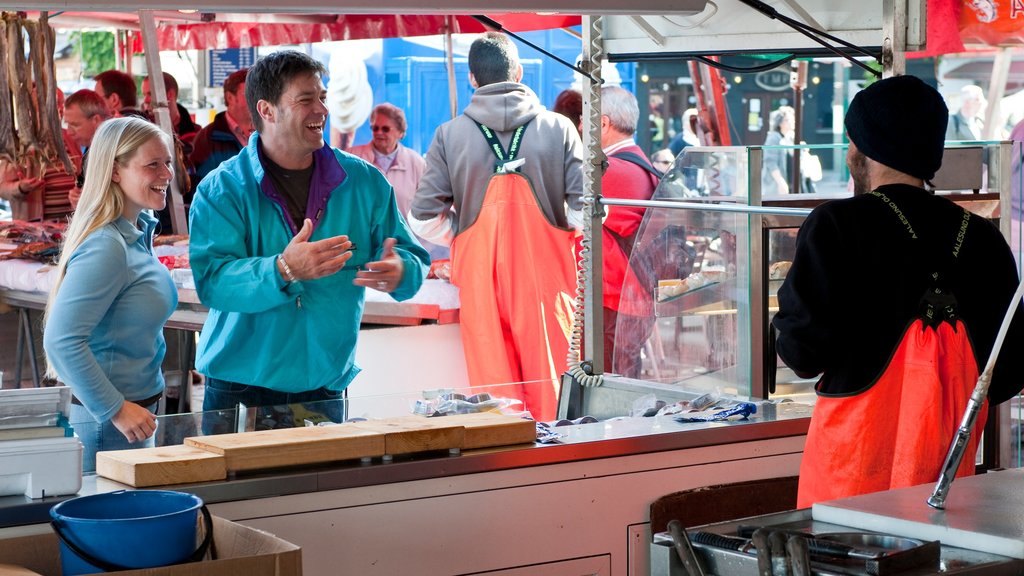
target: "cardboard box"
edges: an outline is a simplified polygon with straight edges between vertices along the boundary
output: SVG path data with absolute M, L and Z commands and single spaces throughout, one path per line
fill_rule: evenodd
M 123 576 L 302 576 L 301 548 L 271 534 L 214 516 L 214 543 L 217 553 L 217 559 L 165 567 L 114 572 Z M 10 576 L 37 573 L 43 576 L 61 576 L 58 540 L 54 533 L 45 534 L 0 540 L 0 576 Z M 26 569 L 32 572 L 9 570 L 4 564 Z M 111 546 L 116 546 L 117 542 L 111 542 Z

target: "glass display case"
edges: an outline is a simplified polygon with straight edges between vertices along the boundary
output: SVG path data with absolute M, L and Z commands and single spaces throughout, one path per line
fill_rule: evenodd
M 782 401 L 787 399 L 813 404 L 815 379 L 800 379 L 775 355 L 770 324 L 777 309 L 776 294 L 792 264 L 797 231 L 811 209 L 828 200 L 852 196 L 854 190 L 845 166 L 846 145 L 686 148 L 666 174 L 646 211 L 631 252 L 630 269 L 635 273 L 624 282 L 615 337 L 616 342 L 642 342 L 640 378 L 623 378 L 621 367 L 631 359 L 614 358 L 601 387 L 582 390 L 581 413 L 609 415 L 629 404 L 630 395 L 654 394 L 669 401 L 678 395 L 714 392 Z M 1011 200 L 1009 145 L 996 142 L 950 143 L 945 154 L 942 168 L 933 180 L 937 193 L 998 224 L 1007 238 L 1011 238 L 1009 211 Z M 762 168 L 768 155 L 782 156 L 794 172 L 797 157 L 806 165 L 827 167 L 818 174 L 793 181 L 792 191 L 813 188 L 813 192 L 778 194 L 778 187 L 767 188 Z

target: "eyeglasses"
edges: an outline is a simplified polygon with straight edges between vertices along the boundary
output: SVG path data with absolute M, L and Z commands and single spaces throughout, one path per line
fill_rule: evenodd
M 392 127 L 384 125 L 380 126 L 379 126 L 373 125 L 375 126 L 371 126 L 372 131 L 376 133 L 377 131 L 382 132 L 386 134 L 390 132 Z

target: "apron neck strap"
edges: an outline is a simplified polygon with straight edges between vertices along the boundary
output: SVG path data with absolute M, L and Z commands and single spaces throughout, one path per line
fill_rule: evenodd
M 480 130 L 487 141 L 491 150 L 497 158 L 497 162 L 496 166 L 499 170 L 505 163 L 510 162 L 516 158 L 520 149 L 523 135 L 529 121 L 517 127 L 512 137 L 508 150 L 503 147 L 494 131 L 480 123 L 474 120 Z

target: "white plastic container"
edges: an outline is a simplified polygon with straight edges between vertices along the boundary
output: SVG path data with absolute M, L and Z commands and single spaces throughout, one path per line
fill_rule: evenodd
M 58 437 L 22 440 L 11 440 L 0 442 L 0 496 L 23 494 L 30 498 L 76 494 L 82 487 L 82 445 L 77 437 Z
M 0 390 L 0 429 L 46 426 L 57 426 L 58 415 L 68 416 L 71 397 L 71 389 L 66 386 L 54 387 Z

